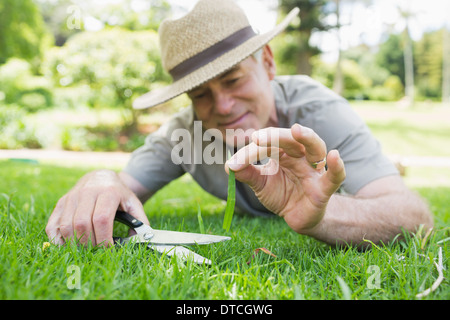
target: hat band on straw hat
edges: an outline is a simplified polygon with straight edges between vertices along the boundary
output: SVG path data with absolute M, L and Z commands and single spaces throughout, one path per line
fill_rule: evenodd
M 213 45 L 180 63 L 169 71 L 174 81 L 178 80 L 198 69 L 220 57 L 223 54 L 233 49 L 256 35 L 256 34 L 251 26 L 247 26 L 233 33 L 229 36 Z

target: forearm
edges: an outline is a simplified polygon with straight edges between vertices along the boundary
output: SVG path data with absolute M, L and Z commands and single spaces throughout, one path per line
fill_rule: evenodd
M 427 206 L 422 200 L 411 191 L 405 189 L 400 191 L 383 194 L 376 197 L 370 197 L 333 195 L 330 199 L 324 216 L 320 223 L 310 230 L 303 233 L 330 244 L 350 244 L 356 246 L 366 246 L 371 243 L 363 240 L 369 240 L 377 244 L 381 241 L 385 243 L 393 239 L 404 230 L 410 232 L 415 232 L 421 223 L 427 228 L 432 227 L 433 222 Z

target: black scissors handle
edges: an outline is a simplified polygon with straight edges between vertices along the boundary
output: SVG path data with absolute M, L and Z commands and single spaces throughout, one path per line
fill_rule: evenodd
M 139 227 L 143 225 L 143 222 L 142 222 L 134 217 L 128 213 L 120 210 L 118 210 L 116 211 L 115 220 L 120 222 L 124 224 L 133 229 Z
M 125 211 L 117 210 L 115 216 L 115 220 L 122 223 L 131 228 L 134 229 L 143 225 L 143 222 L 142 222 L 131 215 Z M 113 237 L 114 244 L 124 244 L 124 238 L 118 237 Z

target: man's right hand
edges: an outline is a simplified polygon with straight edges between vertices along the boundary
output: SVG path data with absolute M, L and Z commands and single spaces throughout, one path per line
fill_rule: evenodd
M 93 245 L 103 245 L 108 246 L 113 243 L 113 225 L 116 211 L 120 209 L 129 213 L 138 219 L 145 223 L 149 223 L 144 211 L 142 203 L 135 194 L 124 182 L 116 172 L 109 170 L 97 170 L 89 173 L 82 177 L 74 187 L 60 199 L 50 217 L 45 230 L 49 238 L 53 243 L 61 245 L 71 240 L 76 236 L 82 244 L 86 244 L 91 240 Z

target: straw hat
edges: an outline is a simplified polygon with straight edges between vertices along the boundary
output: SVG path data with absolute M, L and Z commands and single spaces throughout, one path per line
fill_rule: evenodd
M 233 0 L 200 0 L 190 12 L 182 18 L 174 20 L 166 20 L 161 23 L 159 30 L 160 45 L 162 62 L 163 66 L 173 78 L 173 83 L 165 87 L 155 89 L 136 99 L 133 103 L 133 108 L 138 109 L 147 108 L 161 104 L 198 86 L 212 79 L 238 64 L 269 42 L 273 38 L 287 27 L 290 22 L 299 12 L 298 8 L 293 9 L 282 22 L 269 32 L 262 34 L 255 34 L 243 10 Z

